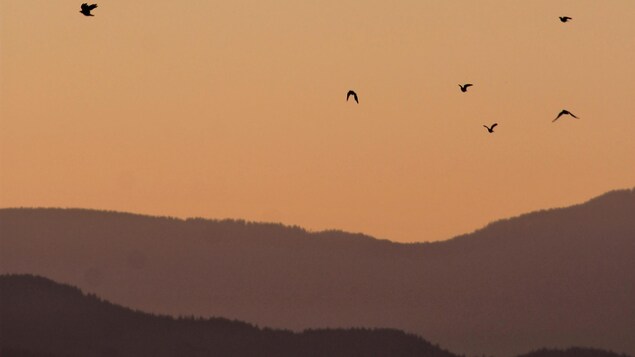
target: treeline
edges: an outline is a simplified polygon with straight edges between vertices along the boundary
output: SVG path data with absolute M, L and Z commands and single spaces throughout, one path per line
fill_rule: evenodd
M 0 355 L 4 357 L 50 357 L 153 356 L 157 357 L 180 356 L 274 356 L 279 357 L 294 356 L 347 356 L 379 356 L 459 357 L 432 344 L 420 337 L 392 329 L 326 329 L 306 330 L 301 333 L 277 329 L 261 328 L 247 323 L 220 318 L 173 317 L 164 315 L 154 315 L 122 307 L 103 300 L 92 294 L 85 294 L 75 287 L 60 284 L 45 278 L 29 275 L 0 275 Z M 588 348 L 573 348 L 565 350 L 538 350 L 518 357 L 628 357 L 611 352 Z
M 345 356 L 408 356 L 457 357 L 452 353 L 445 351 L 417 336 L 390 329 L 355 329 L 307 330 L 301 333 L 267 328 L 261 328 L 242 322 L 218 318 L 207 319 L 188 317 L 175 318 L 163 315 L 154 315 L 132 310 L 105 301 L 92 294 L 83 294 L 79 289 L 43 278 L 29 275 L 1 275 L 0 280 L 0 317 L 2 321 L 0 328 L 3 357 L 146 356 L 160 357 L 165 356 Z

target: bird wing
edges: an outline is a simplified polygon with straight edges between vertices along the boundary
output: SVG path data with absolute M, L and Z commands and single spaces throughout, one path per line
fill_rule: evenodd
M 465 84 L 464 87 L 467 88 L 471 86 L 473 86 L 473 84 Z
M 88 12 L 92 10 L 97 7 L 97 4 L 93 4 L 89 5 L 87 3 L 83 3 L 81 6 L 82 11 L 88 11 Z
M 573 118 L 580 119 L 572 113 L 569 112 L 568 114 L 572 116 Z
M 348 94 L 347 92 L 347 102 L 352 94 L 353 97 L 354 99 L 357 103 L 359 103 L 358 100 L 357 94 L 352 90 L 349 90 Z
M 491 126 L 491 130 L 492 129 L 498 125 L 499 124 L 495 123 Z
M 565 111 L 561 111 L 558 115 L 554 120 L 551 121 L 554 122 L 560 118 L 561 116 L 565 114 Z

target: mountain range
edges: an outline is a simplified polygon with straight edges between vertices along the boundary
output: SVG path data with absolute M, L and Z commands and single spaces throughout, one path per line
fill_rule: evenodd
M 231 220 L 182 219 L 80 209 L 0 209 L 0 273 L 40 275 L 90 291 L 114 303 L 152 313 L 179 316 L 220 316 L 283 329 L 374 327 L 399 329 L 422 336 L 457 353 L 511 356 L 542 347 L 590 346 L 635 354 L 635 196 L 635 189 L 613 191 L 576 206 L 540 211 L 494 222 L 479 230 L 443 242 L 403 244 L 337 231 L 312 232 L 296 227 Z
M 257 327 L 243 322 L 217 318 L 174 317 L 147 314 L 110 303 L 92 294 L 86 294 L 74 287 L 57 283 L 46 278 L 29 275 L 0 275 L 0 316 L 2 323 L 0 327 L 0 354 L 5 357 L 85 357 L 118 356 L 122 357 L 145 356 L 168 357 L 244 356 L 291 357 L 301 356 L 314 357 L 409 357 L 460 357 L 431 344 L 418 336 L 391 329 L 350 329 L 306 330 L 300 333 Z M 629 357 L 609 351 L 577 347 L 564 350 L 540 349 L 518 357 Z
M 159 316 L 131 310 L 105 301 L 92 294 L 84 294 L 78 289 L 71 286 L 59 284 L 45 278 L 25 275 L 1 275 L 0 280 L 0 315 L 2 322 L 0 329 L 2 356 L 24 353 L 44 355 L 93 357 L 110 356 L 130 357 L 143 356 L 166 357 L 186 356 L 190 357 L 217 356 L 274 356 L 278 357 L 313 356 L 337 357 L 368 356 L 459 357 L 433 345 L 419 337 L 390 329 L 307 330 L 300 333 L 256 327 L 246 323 L 219 318 L 204 319 L 191 317 L 177 319 L 167 316 Z

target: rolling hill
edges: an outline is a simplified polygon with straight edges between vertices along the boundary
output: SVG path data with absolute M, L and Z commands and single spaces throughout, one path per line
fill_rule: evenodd
M 157 357 L 204 356 L 275 356 L 279 357 L 316 356 L 378 356 L 459 357 L 435 346 L 416 336 L 390 329 L 310 330 L 298 333 L 283 330 L 263 329 L 242 322 L 223 319 L 177 318 L 151 315 L 112 304 L 93 295 L 85 295 L 79 289 L 66 285 L 61 285 L 44 278 L 32 276 L 2 275 L 0 279 L 0 315 L 2 323 L 0 329 L 2 356 L 15 355 L 40 355 L 96 357 L 101 356 L 153 356 Z
M 226 220 L 180 219 L 78 209 L 0 209 L 0 273 L 38 274 L 88 290 L 110 301 L 149 312 L 174 315 L 223 316 L 268 326 L 298 330 L 319 327 L 390 327 L 416 333 L 457 352 L 471 354 L 515 355 L 540 347 L 590 346 L 635 354 L 635 308 L 635 189 L 610 192 L 580 205 L 536 212 L 492 223 L 478 231 L 439 243 L 399 244 L 362 235 L 335 231 L 309 232 L 297 227 Z

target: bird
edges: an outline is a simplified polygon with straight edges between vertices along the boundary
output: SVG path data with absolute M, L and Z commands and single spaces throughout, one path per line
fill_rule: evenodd
M 97 4 L 88 5 L 87 3 L 83 3 L 81 6 L 81 8 L 80 13 L 81 13 L 85 16 L 95 16 L 91 14 L 91 10 L 92 10 L 97 7 Z
M 494 133 L 494 127 L 495 127 L 499 124 L 495 123 L 490 126 L 492 127 L 489 127 L 485 125 L 483 125 L 488 131 L 490 133 Z
M 570 20 L 572 20 L 572 18 L 567 16 L 560 16 L 559 18 L 561 22 L 565 23 Z
M 580 119 L 572 113 L 565 109 L 563 109 L 557 116 L 556 118 L 551 121 L 554 122 L 559 119 L 562 115 L 569 115 L 573 117 L 573 118 Z
M 353 97 L 356 103 L 359 103 L 358 98 L 358 97 L 355 91 L 351 90 L 349 90 L 347 94 L 346 100 L 348 101 L 350 96 L 354 96 Z
M 460 89 L 462 92 L 466 92 L 468 88 L 469 87 L 474 85 L 469 83 L 468 84 L 464 84 L 464 85 L 459 84 Z

